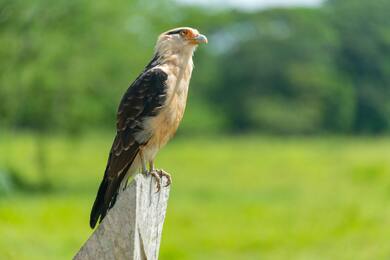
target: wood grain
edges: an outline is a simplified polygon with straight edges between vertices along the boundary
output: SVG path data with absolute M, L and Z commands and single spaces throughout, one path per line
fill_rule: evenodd
M 78 252 L 73 259 L 77 260 L 114 259 L 145 259 L 149 260 L 158 259 L 161 238 L 169 194 L 169 187 L 163 187 L 165 183 L 165 178 L 160 192 L 156 192 L 156 185 L 155 180 L 150 176 L 145 176 L 141 174 L 137 174 L 125 190 L 121 192 L 115 205 L 108 213 L 102 222 Z

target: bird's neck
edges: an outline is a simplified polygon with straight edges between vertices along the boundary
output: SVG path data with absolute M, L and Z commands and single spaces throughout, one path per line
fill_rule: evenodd
M 166 67 L 164 68 L 171 72 L 174 77 L 175 81 L 173 83 L 172 93 L 176 93 L 180 94 L 187 93 L 188 88 L 191 75 L 192 74 L 193 64 L 192 58 L 195 48 L 191 50 L 179 51 L 176 52 L 171 50 L 164 52 L 157 52 L 156 55 L 158 62 L 158 66 Z M 173 99 L 174 95 L 171 95 L 171 98 L 167 102 L 168 105 Z
M 176 49 L 163 50 L 156 53 L 156 55 L 158 58 L 158 62 L 161 66 L 165 64 L 171 66 L 176 67 L 179 71 L 188 69 L 188 65 L 192 70 L 192 65 L 193 63 L 192 58 L 195 48 L 184 48 L 186 49 L 174 50 Z

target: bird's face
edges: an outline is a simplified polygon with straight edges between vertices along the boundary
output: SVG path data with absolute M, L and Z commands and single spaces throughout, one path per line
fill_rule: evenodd
M 199 44 L 208 42 L 207 38 L 203 35 L 198 32 L 198 30 L 192 28 L 186 27 L 178 28 L 173 29 L 161 34 L 157 42 L 157 48 L 164 48 L 164 49 L 168 48 L 172 50 L 182 51 L 189 50 L 193 50 Z

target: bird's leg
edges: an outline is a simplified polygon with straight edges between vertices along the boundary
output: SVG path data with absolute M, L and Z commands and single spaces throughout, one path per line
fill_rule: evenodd
M 154 163 L 155 162 L 151 161 L 149 163 L 149 173 L 155 178 L 156 182 L 157 192 L 159 192 L 161 188 L 161 179 L 159 174 L 157 170 L 156 171 L 154 167 Z
M 139 155 L 141 162 L 142 168 L 142 172 L 145 176 L 146 175 L 149 173 L 147 169 L 145 161 L 143 155 L 142 150 L 139 151 Z

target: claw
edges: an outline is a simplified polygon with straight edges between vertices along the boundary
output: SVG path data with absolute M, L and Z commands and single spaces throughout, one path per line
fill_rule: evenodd
M 165 185 L 164 186 L 164 187 L 168 187 L 172 182 L 172 179 L 170 174 L 161 169 L 156 171 L 158 172 L 160 178 L 162 179 L 162 177 L 166 177 L 167 181 Z
M 156 170 L 150 172 L 150 174 L 155 178 L 156 182 L 157 193 L 158 192 L 159 192 L 161 188 L 161 179 L 159 174 L 158 171 L 154 171 Z

